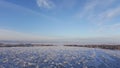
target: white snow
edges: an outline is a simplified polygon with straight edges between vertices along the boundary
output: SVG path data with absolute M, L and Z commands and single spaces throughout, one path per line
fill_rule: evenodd
M 74 47 L 58 46 L 46 46 L 42 47 L 13 47 L 9 48 L 5 47 L 0 48 L 0 68 L 31 68 L 73 68 L 71 67 L 76 68 L 119 68 L 120 66 L 120 51 L 118 50 L 108 50 L 100 49 L 90 48 L 78 47 Z

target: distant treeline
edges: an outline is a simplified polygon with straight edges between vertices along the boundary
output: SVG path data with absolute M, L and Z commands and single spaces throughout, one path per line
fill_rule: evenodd
M 116 50 L 120 50 L 120 45 L 111 45 L 104 44 L 100 45 L 63 45 L 65 46 L 78 47 L 83 47 L 94 48 L 98 48 L 107 49 Z M 22 44 L 24 43 L 20 44 L 8 44 L 0 43 L 0 47 L 33 47 L 46 46 L 54 46 L 56 45 L 48 44 Z
M 0 47 L 29 47 L 42 46 L 53 46 L 55 45 L 47 44 L 6 44 L 0 43 Z
M 93 48 L 97 48 L 108 49 L 117 50 L 115 49 L 120 50 L 120 45 L 108 45 L 104 44 L 102 45 L 63 45 L 66 46 L 79 47 L 84 47 Z

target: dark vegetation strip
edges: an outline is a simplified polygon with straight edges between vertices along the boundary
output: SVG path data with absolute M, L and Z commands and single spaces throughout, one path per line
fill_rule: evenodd
M 107 49 L 116 50 L 120 50 L 120 45 L 108 45 L 104 44 L 106 45 L 63 45 L 65 46 L 78 47 L 82 47 L 95 48 Z
M 76 47 L 82 47 L 95 48 L 107 49 L 116 50 L 120 50 L 120 45 L 111 45 L 103 44 L 101 45 L 65 45 L 63 46 Z M 48 44 L 8 44 L 0 43 L 0 47 L 33 47 L 46 46 L 54 46 L 56 45 Z
M 53 46 L 55 45 L 48 44 L 44 45 L 46 44 L 6 44 L 0 43 L 0 47 L 31 47 L 44 46 Z

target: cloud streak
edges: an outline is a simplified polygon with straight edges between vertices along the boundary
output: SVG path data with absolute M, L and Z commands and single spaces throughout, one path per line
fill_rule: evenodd
M 113 5 L 114 4 L 116 0 L 101 0 L 103 1 L 97 0 L 93 0 L 91 1 L 86 3 L 82 11 L 83 12 L 78 12 L 78 13 L 74 15 L 77 17 L 79 18 L 77 19 L 85 19 L 89 21 L 90 23 L 93 22 L 97 24 L 98 22 L 98 24 L 102 22 L 102 23 L 103 23 L 107 22 L 105 20 L 109 19 L 109 21 L 112 17 L 113 18 L 119 14 L 119 8 L 120 8 L 118 5 L 117 8 L 114 9 L 114 7 L 112 10 L 111 5 Z M 100 20 L 101 22 L 99 22 Z
M 117 23 L 117 20 L 120 16 L 120 5 L 115 3 L 117 3 L 117 0 L 101 0 L 103 1 L 99 0 L 93 0 L 84 4 L 86 5 L 82 7 L 84 7 L 82 11 L 81 9 L 76 15 L 75 13 L 75 18 L 79 19 L 80 20 L 86 20 L 87 22 L 88 23 L 93 24 L 96 29 L 92 29 L 94 32 L 94 34 L 96 30 L 97 32 L 101 33 L 100 32 L 104 33 L 104 34 L 108 32 L 108 33 L 113 31 L 114 33 L 116 30 L 120 30 L 118 27 L 119 25 L 119 23 Z M 111 24 L 111 20 L 113 22 L 114 20 L 114 25 L 112 22 Z
M 41 8 L 51 9 L 55 7 L 55 4 L 50 0 L 37 0 L 37 5 Z
M 119 11 L 120 13 L 120 6 L 119 6 L 115 8 L 114 8 L 102 13 L 100 16 L 102 17 L 100 18 L 107 19 L 112 19 L 120 15 Z
M 13 10 L 24 15 L 26 14 L 34 16 L 38 16 L 44 18 L 48 20 L 48 19 L 52 21 L 59 22 L 57 21 L 62 21 L 54 17 L 52 17 L 50 16 L 37 11 L 32 9 L 27 8 L 23 6 L 13 3 L 9 2 L 5 0 L 0 0 L 0 8 L 3 7 L 1 8 L 5 8 Z

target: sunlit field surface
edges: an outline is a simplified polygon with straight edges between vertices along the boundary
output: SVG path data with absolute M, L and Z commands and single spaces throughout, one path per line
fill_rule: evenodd
M 0 68 L 120 68 L 120 51 L 118 50 L 109 50 L 93 48 L 89 48 L 75 47 L 58 46 L 42 46 L 40 47 L 10 47 L 12 48 L 5 47 L 1 47 L 0 50 Z

